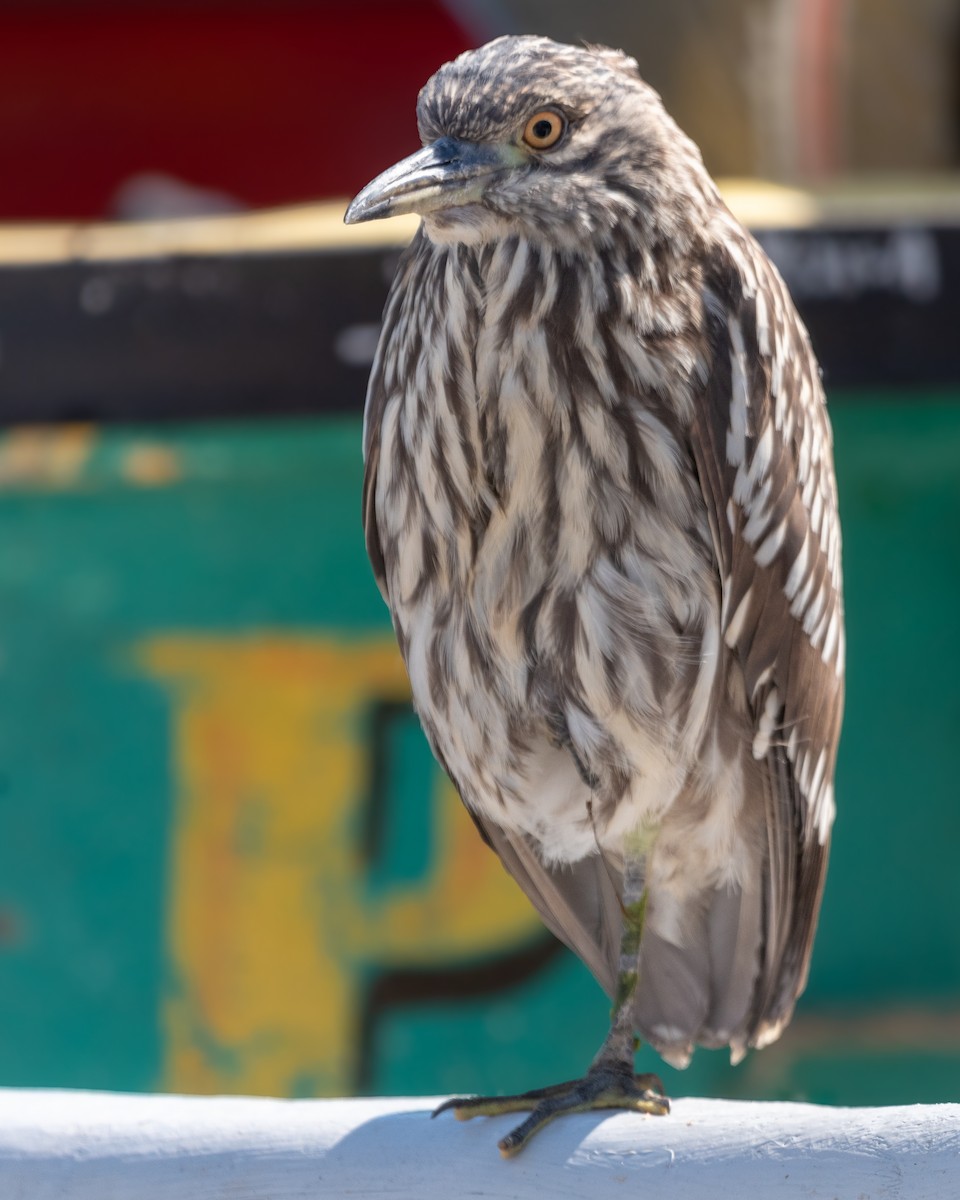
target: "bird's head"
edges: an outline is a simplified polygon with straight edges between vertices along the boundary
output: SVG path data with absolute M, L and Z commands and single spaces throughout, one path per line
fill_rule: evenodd
M 641 80 L 637 63 L 625 54 L 602 47 L 573 47 L 539 37 L 502 37 L 443 65 L 421 90 L 417 112 L 423 148 L 378 176 L 353 200 L 344 217 L 348 224 L 408 213 L 422 215 L 427 235 L 436 242 L 482 243 L 513 234 L 575 246 L 585 238 L 604 239 L 625 223 L 688 222 L 707 181 L 697 149 L 669 119 L 656 93 Z M 676 231 L 664 229 L 655 231 L 671 237 Z

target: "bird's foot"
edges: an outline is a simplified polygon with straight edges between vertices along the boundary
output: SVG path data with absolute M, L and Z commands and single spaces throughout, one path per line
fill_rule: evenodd
M 451 1109 L 458 1120 L 466 1120 L 476 1116 L 491 1116 L 526 1111 L 531 1115 L 497 1144 L 504 1158 L 517 1154 L 537 1132 L 557 1116 L 567 1113 L 612 1109 L 626 1109 L 656 1115 L 666 1115 L 670 1108 L 661 1080 L 654 1074 L 635 1075 L 632 1071 L 604 1066 L 592 1068 L 583 1078 L 510 1096 L 500 1097 L 466 1097 L 447 1100 L 434 1111 L 433 1116 Z

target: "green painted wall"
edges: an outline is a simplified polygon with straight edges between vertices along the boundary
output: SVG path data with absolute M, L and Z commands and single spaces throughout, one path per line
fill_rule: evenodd
M 407 710 L 385 611 L 368 572 L 358 524 L 359 421 L 327 420 L 125 429 L 11 430 L 0 444 L 0 1084 L 182 1090 L 427 1092 L 528 1087 L 581 1072 L 605 1030 L 606 1002 L 578 962 L 550 951 L 527 907 L 477 840 L 436 773 Z M 960 1069 L 960 877 L 954 860 L 960 837 L 956 752 L 960 731 L 960 404 L 950 397 L 833 397 L 847 577 L 849 684 L 833 857 L 808 992 L 787 1036 L 733 1072 L 718 1054 L 700 1053 L 686 1074 L 664 1070 L 668 1090 L 863 1102 L 955 1099 Z

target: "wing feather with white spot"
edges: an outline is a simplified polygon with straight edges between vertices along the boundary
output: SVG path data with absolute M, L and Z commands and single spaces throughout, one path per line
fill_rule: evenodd
M 752 756 L 760 765 L 764 782 L 768 847 L 764 879 L 765 935 L 761 970 L 748 1037 L 751 1045 L 773 1041 L 785 1024 L 804 985 L 823 886 L 834 809 L 833 776 L 842 710 L 844 649 L 839 527 L 830 430 L 817 366 L 810 343 L 781 279 L 759 247 L 732 220 L 707 269 L 706 308 L 712 346 L 712 369 L 698 410 L 693 448 L 710 516 L 721 572 L 723 637 L 742 667 L 753 724 Z

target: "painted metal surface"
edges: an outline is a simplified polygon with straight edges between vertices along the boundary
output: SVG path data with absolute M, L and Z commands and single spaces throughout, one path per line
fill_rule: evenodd
M 606 1030 L 606 1002 L 583 968 L 552 943 L 461 810 L 418 733 L 385 610 L 369 575 L 359 529 L 359 421 L 333 418 L 145 427 L 11 429 L 0 444 L 0 1084 L 315 1096 L 520 1089 L 580 1073 Z M 733 1072 L 718 1054 L 699 1053 L 687 1073 L 662 1071 L 669 1091 L 853 1103 L 901 1103 L 955 1098 L 960 1058 L 960 884 L 952 850 L 960 840 L 954 755 L 960 710 L 955 626 L 960 590 L 960 404 L 950 398 L 862 396 L 833 403 L 848 579 L 850 687 L 838 785 L 840 818 L 809 990 L 786 1037 Z
M 517 1118 L 503 1117 L 459 1123 L 449 1116 L 431 1122 L 430 1111 L 440 1098 L 301 1101 L 0 1090 L 0 1193 L 32 1200 L 182 1200 L 220 1200 L 241 1196 L 248 1200 L 312 1200 L 317 1196 L 362 1196 L 371 1200 L 431 1200 L 458 1195 L 535 1200 L 543 1196 L 612 1198 L 667 1195 L 673 1200 L 714 1200 L 719 1194 L 805 1200 L 812 1196 L 936 1200 L 957 1194 L 960 1177 L 960 1105 L 835 1109 L 802 1104 L 765 1104 L 695 1099 L 677 1101 L 671 1114 L 662 1118 L 634 1114 L 571 1114 L 549 1126 L 514 1161 L 502 1162 L 495 1144 Z

